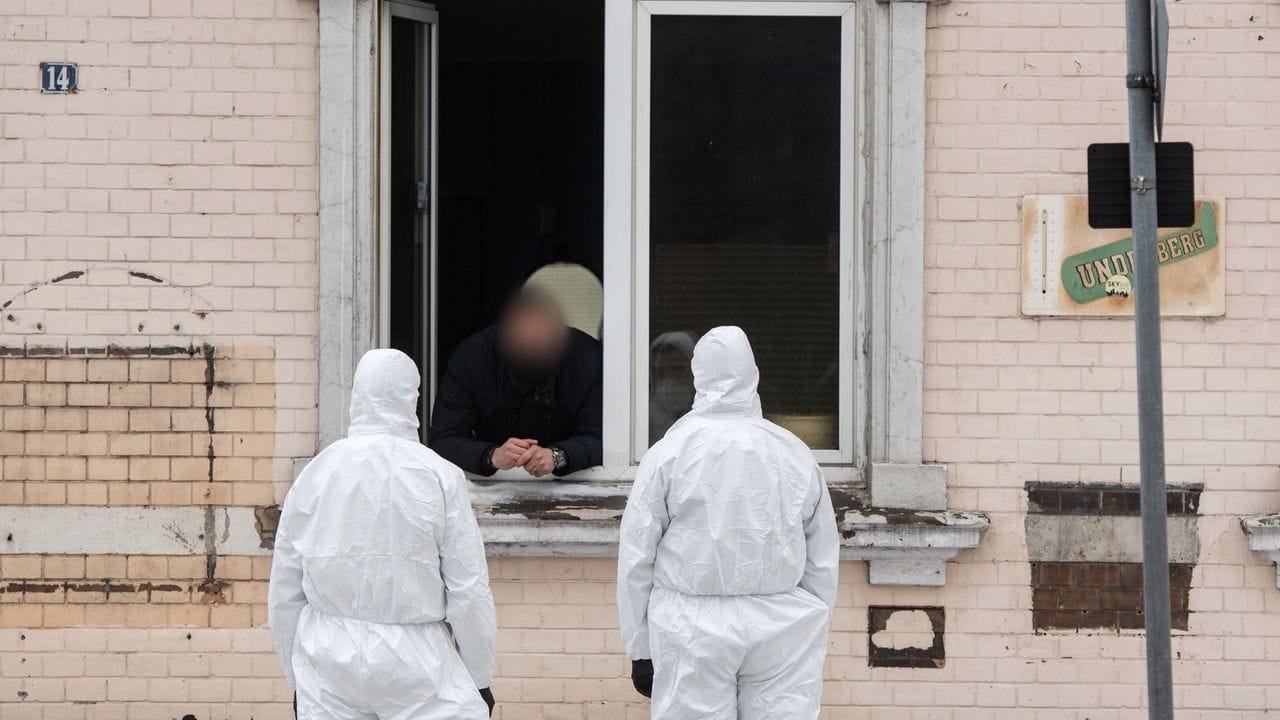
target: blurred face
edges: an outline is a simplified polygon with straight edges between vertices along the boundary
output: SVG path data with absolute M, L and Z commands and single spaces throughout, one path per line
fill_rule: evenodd
M 519 379 L 532 383 L 540 383 L 553 376 L 560 361 L 566 341 L 567 329 L 559 312 L 553 307 L 537 305 L 512 309 L 504 319 L 501 330 L 502 348 L 505 360 Z

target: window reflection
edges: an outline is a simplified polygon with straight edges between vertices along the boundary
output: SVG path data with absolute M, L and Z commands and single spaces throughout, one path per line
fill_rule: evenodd
M 649 427 L 650 444 L 657 442 L 676 421 L 691 409 L 695 393 L 691 368 L 692 353 L 696 340 L 690 332 L 674 331 L 661 334 L 650 344 Z
M 652 25 L 650 176 L 649 209 L 651 343 L 677 332 L 692 339 L 716 325 L 739 324 L 750 336 L 761 372 L 760 392 L 766 413 L 816 448 L 837 448 L 839 367 L 840 74 L 841 28 L 839 17 L 653 16 Z M 668 372 L 654 357 L 650 372 L 650 440 L 684 401 Z M 659 394 L 674 402 L 657 408 Z

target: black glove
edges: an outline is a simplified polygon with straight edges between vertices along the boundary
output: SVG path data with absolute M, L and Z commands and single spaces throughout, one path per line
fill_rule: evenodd
M 635 688 L 640 694 L 648 698 L 652 697 L 653 676 L 654 674 L 653 664 L 651 659 L 632 660 L 631 677 Z
M 492 717 L 495 705 L 495 700 L 491 690 L 492 689 L 487 687 L 479 690 L 479 693 L 488 707 L 490 717 Z

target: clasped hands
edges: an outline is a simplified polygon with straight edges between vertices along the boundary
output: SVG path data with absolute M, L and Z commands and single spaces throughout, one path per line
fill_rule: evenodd
M 552 472 L 555 466 L 553 453 L 550 448 L 540 446 L 537 440 L 529 439 L 511 438 L 494 450 L 490 462 L 497 470 L 509 470 L 520 466 L 533 477 L 540 478 Z

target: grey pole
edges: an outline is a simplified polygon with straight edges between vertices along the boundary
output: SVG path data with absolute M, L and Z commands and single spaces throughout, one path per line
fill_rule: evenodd
M 1170 638 L 1171 634 L 1168 564 L 1159 284 L 1156 246 L 1158 221 L 1153 106 L 1155 81 L 1153 73 L 1151 0 L 1126 0 L 1126 33 L 1132 225 L 1133 230 L 1135 325 L 1136 338 L 1143 550 L 1144 604 L 1147 660 L 1148 712 L 1149 720 L 1173 720 Z

